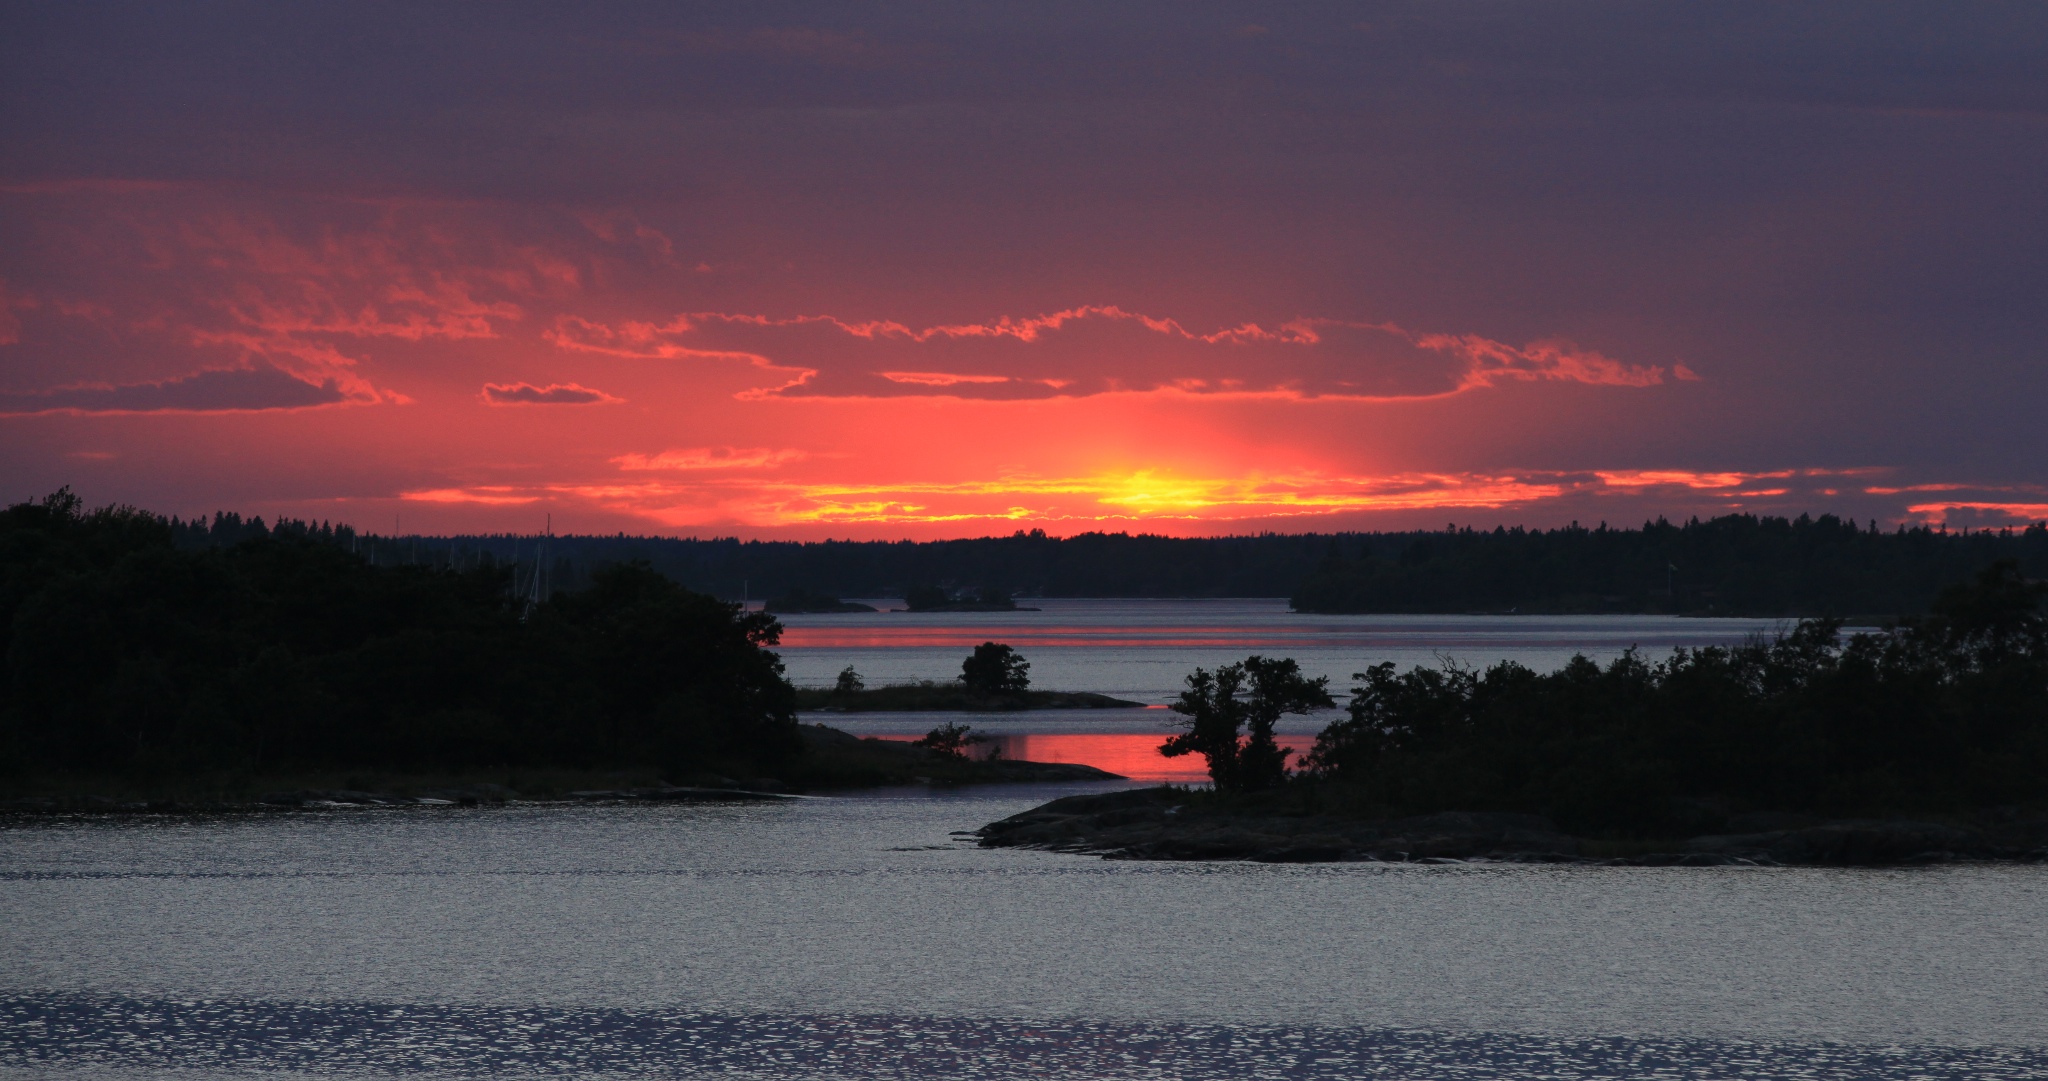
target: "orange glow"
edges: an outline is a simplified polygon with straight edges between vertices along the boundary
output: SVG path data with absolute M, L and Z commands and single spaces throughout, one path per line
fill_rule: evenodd
M 999 375 L 986 375 L 933 372 L 883 371 L 875 373 L 885 379 L 899 383 L 930 386 L 952 386 L 960 384 L 987 384 L 1009 382 L 1011 377 Z
M 2037 521 L 2048 520 L 2048 503 L 1991 502 L 1987 501 L 1954 501 L 1910 505 L 1907 510 L 1909 514 L 1931 524 L 1953 521 L 1958 510 L 1975 512 L 1975 516 L 1993 516 L 2008 524 L 2019 524 Z
M 856 294 L 788 289 L 617 209 L 521 223 L 486 206 L 319 198 L 293 208 L 210 202 L 193 186 L 76 186 L 0 197 L 76 206 L 96 245 L 38 232 L 44 252 L 75 271 L 40 283 L 0 282 L 0 343 L 18 376 L 0 395 L 27 484 L 61 485 L 189 516 L 232 502 L 245 513 L 320 517 L 374 529 L 403 506 L 408 525 L 432 531 L 535 530 L 551 512 L 558 529 L 787 537 L 935 538 L 1041 528 L 1062 535 L 1098 530 L 1185 534 L 1617 521 L 1669 513 L 1839 513 L 1887 520 L 2007 520 L 2039 513 L 2043 492 L 1877 469 L 1751 468 L 1752 459 L 1622 437 L 1681 425 L 1718 380 L 1622 337 L 1584 345 L 1523 337 L 1484 310 L 1357 309 L 1305 313 L 1221 293 L 1147 294 L 1150 309 L 1113 304 L 1117 282 L 1052 282 L 1042 293 Z M 270 500 L 231 501 L 214 491 L 276 492 Z
M 1160 754 L 1158 748 L 1171 733 L 1163 731 L 1158 734 L 1034 734 L 993 736 L 988 746 L 999 750 L 1003 757 L 1018 760 L 1089 765 L 1137 781 L 1157 783 L 1206 784 L 1209 779 L 1203 759 L 1198 754 L 1169 758 Z M 1291 753 L 1290 763 L 1313 747 L 1314 738 L 1309 736 L 1277 735 L 1276 742 Z M 917 737 L 884 735 L 884 739 L 908 741 Z
M 910 482 L 893 484 L 803 483 L 757 478 L 728 487 L 654 482 L 543 486 L 522 494 L 521 501 L 564 496 L 671 525 L 688 525 L 717 520 L 706 513 L 736 517 L 750 524 L 995 522 L 1038 521 L 1082 524 L 1174 520 L 1226 522 L 1251 519 L 1326 515 L 1343 512 L 1445 508 L 1498 508 L 1558 497 L 1566 486 L 1493 476 L 1405 474 L 1384 477 L 1256 476 L 1239 478 L 1186 476 L 1159 469 L 1061 479 L 1016 475 L 991 480 L 948 483 Z M 438 502 L 515 502 L 511 489 L 495 486 L 475 489 L 438 489 L 404 494 L 407 499 Z M 721 468 L 705 464 L 652 465 L 629 459 L 622 470 Z
M 1464 473 L 1328 474 L 1313 471 L 1227 476 L 1151 467 L 1068 476 L 1009 473 L 986 479 L 859 482 L 782 475 L 800 465 L 810 471 L 831 465 L 790 449 L 708 447 L 613 457 L 619 479 L 581 483 L 424 489 L 404 493 L 408 501 L 497 505 L 539 502 L 586 506 L 675 529 L 729 523 L 762 528 L 792 527 L 950 526 L 968 530 L 1031 524 L 1067 532 L 1135 525 L 1150 529 L 1178 523 L 1189 527 L 1257 521 L 1301 523 L 1296 528 L 1317 529 L 1316 519 L 1355 514 L 1448 510 L 1470 512 L 1535 507 L 1569 497 L 1609 497 L 1661 486 L 1703 491 L 1729 510 L 1791 495 L 1792 486 L 1740 487 L 1765 477 L 1836 476 L 1826 469 L 1761 473 L 1654 471 L 1493 475 Z M 2025 504 L 1956 503 L 1939 506 L 2024 508 Z M 633 475 L 660 472 L 675 476 L 656 480 Z
M 433 503 L 476 503 L 488 505 L 517 505 L 537 502 L 541 496 L 516 494 L 509 488 L 478 488 L 474 489 L 443 489 L 406 492 L 402 497 L 408 500 Z
M 1674 470 L 1652 470 L 1648 471 L 1600 471 L 1595 474 L 1608 486 L 1619 488 L 1638 488 L 1654 486 L 1671 485 L 1695 489 L 1735 488 L 1755 479 L 1788 477 L 1793 474 L 1789 471 L 1766 473 L 1713 472 L 1707 473 Z

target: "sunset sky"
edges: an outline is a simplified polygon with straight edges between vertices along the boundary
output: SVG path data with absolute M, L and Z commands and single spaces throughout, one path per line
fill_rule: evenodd
M 1347 4 L 7 4 L 0 20 L 0 497 L 12 503 L 69 484 L 90 502 L 329 519 L 373 530 L 579 532 L 879 538 L 1121 530 L 1189 534 L 1616 522 L 1743 511 L 1982 526 L 2048 519 L 2048 4 L 1453 2 Z

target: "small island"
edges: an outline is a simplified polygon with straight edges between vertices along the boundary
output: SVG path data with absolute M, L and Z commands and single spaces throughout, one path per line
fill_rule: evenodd
M 809 711 L 861 712 L 906 711 L 1002 712 L 1051 709 L 1144 708 L 1145 704 L 1091 692 L 1065 692 L 1033 690 L 1029 687 L 1029 662 L 1007 644 L 983 642 L 962 663 L 962 675 L 951 681 L 922 680 L 870 688 L 850 665 L 840 672 L 833 688 L 804 688 L 796 690 L 797 709 Z

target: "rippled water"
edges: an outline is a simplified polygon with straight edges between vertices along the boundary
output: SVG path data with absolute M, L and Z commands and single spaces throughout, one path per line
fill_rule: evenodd
M 1065 793 L 1117 786 L 1065 785 L 883 792 L 764 805 L 366 809 L 205 819 L 19 819 L 0 823 L 0 1075 L 27 1077 L 306 1077 L 1231 1078 L 2048 1078 L 2048 867 L 1983 865 L 1884 870 L 1140 863 L 975 847 L 960 833 Z M 852 660 L 873 677 L 940 675 L 983 636 L 1019 644 L 1043 685 L 1166 698 L 1186 668 L 1263 652 L 1304 657 L 1333 675 L 1375 660 L 1514 657 L 1544 667 L 1572 653 L 1738 639 L 1756 626 L 1685 621 L 1313 620 L 1269 602 L 1067 602 L 1074 610 L 981 617 L 860 616 L 882 630 L 911 628 L 895 647 L 831 636 L 880 633 L 837 621 L 792 628 L 791 669 L 828 675 Z M 1042 759 L 1061 748 L 1150 747 L 1165 730 L 1162 709 L 967 717 Z M 835 715 L 832 722 L 875 734 L 912 735 L 935 722 L 925 715 Z
M 1341 866 L 1135 863 L 971 847 L 955 834 L 1079 786 L 885 794 L 754 806 L 365 810 L 184 821 L 18 821 L 0 834 L 0 899 L 8 918 L 0 967 L 0 1066 L 26 1073 L 293 1071 L 319 1075 L 550 1073 L 695 1076 L 740 1067 L 763 1076 L 2048 1077 L 2048 870 L 1989 866 L 1898 870 Z

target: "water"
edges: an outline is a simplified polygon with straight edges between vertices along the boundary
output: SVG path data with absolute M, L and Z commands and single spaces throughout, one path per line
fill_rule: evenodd
M 1136 780 L 1184 783 L 1207 781 L 1199 758 L 1161 758 L 1156 748 L 1173 730 L 1174 716 L 1160 707 L 1174 700 L 1192 668 L 1226 665 L 1253 653 L 1294 658 L 1309 676 L 1327 676 L 1340 701 L 1353 673 L 1387 660 L 1401 667 L 1455 663 L 1482 667 L 1507 659 L 1547 672 L 1579 653 L 1603 662 L 1634 646 L 1656 659 L 1681 646 L 1733 645 L 1778 628 L 1776 621 L 1645 616 L 1323 616 L 1292 613 L 1281 599 L 1173 600 L 1043 599 L 1037 612 L 840 614 L 782 616 L 786 629 L 780 648 L 792 681 L 800 686 L 831 687 L 841 669 L 852 665 L 870 685 L 921 679 L 952 680 L 972 647 L 989 639 L 1012 645 L 1030 661 L 1032 685 L 1043 689 L 1093 691 L 1154 706 L 1152 711 L 1036 711 L 1008 714 L 934 712 L 817 714 L 805 717 L 865 736 L 912 740 L 943 723 L 969 724 L 1006 757 L 1093 765 Z M 1282 719 L 1279 743 L 1294 754 L 1306 752 L 1337 711 Z M 863 602 L 884 609 L 899 602 L 876 599 Z
M 1165 600 L 1034 599 L 1038 612 L 938 613 L 890 612 L 785 616 L 781 653 L 797 686 L 831 686 L 841 668 L 851 665 L 871 684 L 958 677 L 961 662 L 976 644 L 991 640 L 1011 644 L 1031 662 L 1035 688 L 1094 691 L 1151 703 L 1171 701 L 1191 668 L 1225 665 L 1253 653 L 1296 658 L 1308 675 L 1329 675 L 1333 687 L 1347 686 L 1351 674 L 1385 660 L 1403 668 L 1452 660 L 1481 666 L 1509 658 L 1542 671 L 1557 668 L 1578 652 L 1603 662 L 1631 646 L 1661 657 L 1677 646 L 1731 645 L 1778 628 L 1777 621 L 1646 616 L 1335 616 L 1295 614 L 1279 599 Z M 863 601 L 882 609 L 901 601 L 872 599 Z
M 1059 795 L 1116 784 L 893 791 L 765 805 L 370 809 L 203 819 L 20 819 L 0 824 L 0 1077 L 196 1077 L 1343 1078 L 2048 1078 L 2048 867 L 1985 865 L 1882 870 L 1138 863 L 975 847 L 958 833 Z M 1048 718 L 1040 736 L 1093 737 L 1159 722 L 1160 710 Z
M 952 793 L 905 792 L 756 806 L 389 810 L 171 821 L 21 822 L 0 835 L 0 893 L 9 919 L 0 974 L 0 1065 L 33 1075 L 173 1069 L 354 1075 L 600 1072 L 687 1077 L 736 1065 L 770 1076 L 1359 1076 L 1642 1076 L 1656 1062 L 1672 1077 L 2048 1077 L 2048 872 L 2003 866 L 1897 870 L 1340 866 L 1133 863 L 970 847 L 954 834 L 1078 787 L 1020 787 Z

